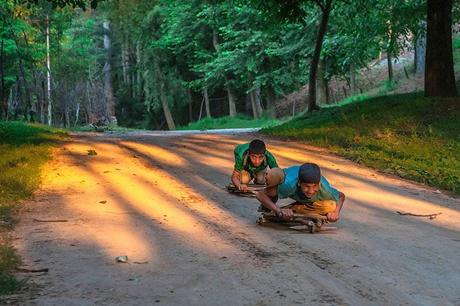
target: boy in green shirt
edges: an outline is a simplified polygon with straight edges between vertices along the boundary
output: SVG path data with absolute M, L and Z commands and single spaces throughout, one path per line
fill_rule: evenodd
M 234 170 L 231 177 L 231 180 L 235 187 L 242 192 L 247 192 L 248 190 L 247 184 L 252 181 L 257 184 L 265 184 L 265 176 L 267 167 L 272 168 L 278 167 L 275 157 L 267 150 L 265 144 L 262 140 L 256 139 L 248 143 L 237 145 L 234 150 L 235 161 Z

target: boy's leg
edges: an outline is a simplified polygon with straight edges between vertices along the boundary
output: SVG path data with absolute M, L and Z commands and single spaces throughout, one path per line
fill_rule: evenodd
M 257 184 L 265 185 L 266 181 L 266 176 L 267 168 L 264 169 L 256 173 L 254 179 L 254 183 Z
M 242 170 L 240 173 L 240 180 L 241 184 L 249 184 L 249 183 L 252 179 L 250 173 L 248 171 Z
M 312 204 L 314 205 L 310 205 L 298 203 L 290 204 L 293 206 L 289 207 L 294 211 L 292 212 L 297 213 L 305 215 L 320 215 L 324 216 L 328 214 L 330 212 L 334 212 L 336 208 L 336 202 L 332 200 L 324 200 L 322 201 L 317 201 Z

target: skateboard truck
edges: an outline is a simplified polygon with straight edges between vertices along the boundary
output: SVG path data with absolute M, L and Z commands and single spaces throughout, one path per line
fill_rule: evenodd
M 267 223 L 280 223 L 289 225 L 289 228 L 299 231 L 305 231 L 311 233 L 319 232 L 324 224 L 327 223 L 327 216 L 317 215 L 311 216 L 299 214 L 295 214 L 291 220 L 285 220 L 276 216 L 273 212 L 267 212 L 262 214 L 256 222 L 259 225 L 263 225 Z

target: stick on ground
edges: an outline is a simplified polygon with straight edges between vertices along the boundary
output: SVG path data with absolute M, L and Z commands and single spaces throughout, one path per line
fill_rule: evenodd
M 442 214 L 442 212 L 431 214 L 415 214 L 407 212 L 402 212 L 398 211 L 396 212 L 400 215 L 406 215 L 418 217 L 426 217 L 430 219 L 435 219 L 437 216 Z

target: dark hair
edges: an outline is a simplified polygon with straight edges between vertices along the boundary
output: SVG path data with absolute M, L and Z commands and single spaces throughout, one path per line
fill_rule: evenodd
M 256 154 L 265 154 L 266 150 L 266 148 L 265 144 L 262 140 L 258 139 L 255 139 L 251 141 L 249 145 L 249 153 Z
M 299 171 L 298 177 L 300 183 L 312 183 L 317 184 L 320 182 L 321 178 L 321 173 L 320 169 L 318 165 L 313 163 L 306 163 L 302 165 L 301 164 Z

